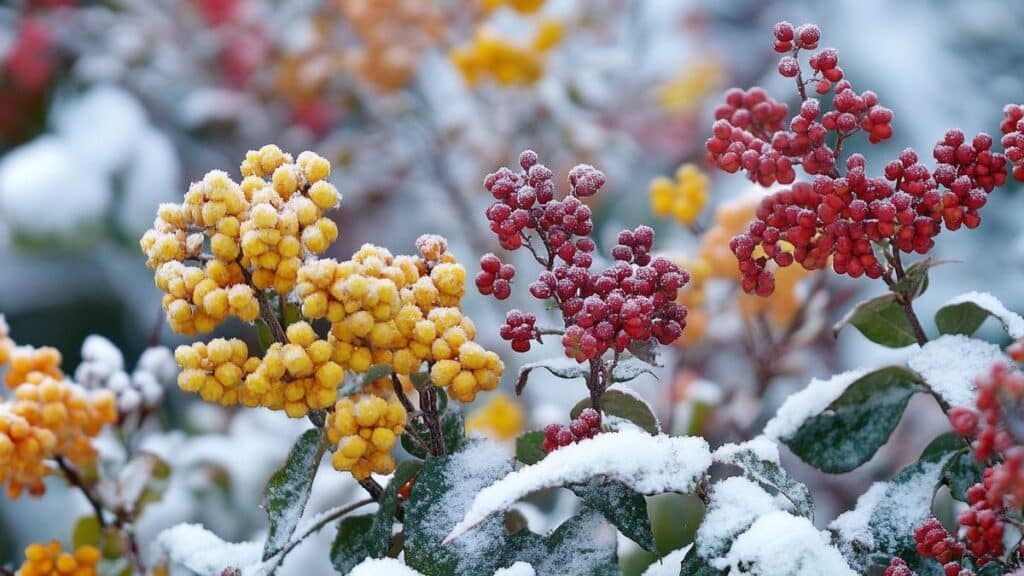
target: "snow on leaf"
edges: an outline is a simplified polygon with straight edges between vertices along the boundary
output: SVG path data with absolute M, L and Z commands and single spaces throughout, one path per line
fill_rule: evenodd
M 728 551 L 733 540 L 751 526 L 755 520 L 767 513 L 779 510 L 772 495 L 755 483 L 745 478 L 736 476 L 728 478 L 716 484 L 712 490 L 709 506 L 696 534 L 695 542 L 699 556 L 708 559 L 720 558 Z
M 519 561 L 505 568 L 498 569 L 494 574 L 494 576 L 537 576 L 533 566 L 525 562 Z
M 985 372 L 993 364 L 1007 359 L 997 345 L 958 334 L 947 334 L 929 342 L 908 360 L 908 365 L 920 375 L 931 389 L 952 406 L 974 406 L 976 393 L 974 379 Z
M 741 467 L 747 477 L 776 492 L 787 501 L 794 511 L 809 519 L 813 519 L 814 515 L 813 501 L 809 489 L 803 484 L 793 479 L 780 465 L 777 445 L 764 436 L 760 436 L 741 444 L 726 444 L 715 451 L 713 455 L 715 462 Z
M 828 536 L 817 530 L 809 520 L 780 511 L 763 514 L 744 532 L 735 539 L 727 554 L 710 562 L 714 567 L 737 574 L 741 573 L 756 576 L 857 576 L 837 549 L 830 544 Z
M 643 374 L 648 374 L 652 376 L 656 376 L 652 365 L 636 357 L 622 359 L 616 364 L 612 372 L 610 381 L 614 383 L 630 381 L 637 378 Z
M 325 448 L 322 438 L 322 432 L 318 429 L 310 429 L 302 434 L 293 447 L 285 463 L 271 478 L 267 485 L 264 506 L 268 514 L 269 529 L 262 558 L 267 559 L 279 552 L 287 545 L 303 513 L 317 469 Z
M 515 387 L 516 394 L 520 395 L 525 387 L 529 376 L 532 371 L 539 368 L 543 368 L 559 378 L 567 379 L 582 378 L 587 377 L 587 369 L 582 365 L 568 358 L 552 358 L 540 361 L 524 364 L 520 369 L 517 381 Z
M 347 576 L 423 576 L 421 573 L 408 567 L 400 561 L 392 558 L 388 558 L 376 559 L 370 558 L 357 565 Z
M 974 333 L 989 316 L 997 318 L 1010 336 L 1014 339 L 1024 338 L 1024 318 L 1006 308 L 1002 302 L 989 293 L 973 291 L 955 297 L 946 302 L 936 313 L 935 318 L 936 324 L 942 334 L 961 334 L 969 336 Z
M 688 492 L 693 490 L 711 463 L 711 455 L 706 442 L 700 438 L 689 437 L 649 436 L 640 431 L 625 430 L 607 433 L 561 448 L 534 465 L 527 466 L 506 476 L 478 493 L 461 521 L 451 529 L 445 541 L 453 541 L 495 513 L 506 510 L 519 499 L 538 490 L 569 484 L 585 482 L 596 476 L 603 476 L 620 482 L 644 495 L 671 491 Z
M 914 554 L 913 528 L 931 514 L 934 494 L 950 461 L 965 449 L 964 442 L 950 432 L 939 437 L 928 446 L 918 461 L 906 467 L 888 482 L 877 482 L 859 498 L 854 509 L 840 515 L 828 527 L 837 534 L 840 547 L 851 564 L 860 569 L 870 565 L 873 559 L 886 562 L 891 556 Z
M 236 543 L 227 543 L 211 532 L 196 524 L 181 524 L 163 531 L 159 534 L 154 545 L 158 555 L 172 565 L 181 566 L 199 576 L 218 576 L 228 567 L 252 569 L 261 563 L 261 545 L 252 542 Z
M 529 558 L 538 574 L 558 574 L 562 576 L 616 576 L 620 574 L 617 556 L 617 539 L 615 530 L 608 524 L 600 513 L 585 506 L 581 511 L 561 524 L 544 542 L 545 550 L 538 555 L 536 550 L 526 552 L 539 556 Z
M 689 545 L 673 551 L 661 558 L 654 561 L 644 572 L 642 576 L 680 576 L 682 563 L 691 547 Z
M 764 429 L 764 435 L 770 439 L 783 440 L 792 436 L 808 418 L 821 413 L 834 401 L 841 396 L 851 384 L 866 374 L 868 370 L 856 369 L 835 375 L 826 380 L 814 379 L 802 390 L 788 397 L 783 403 L 775 415 L 766 425 Z
M 620 482 L 600 478 L 596 478 L 587 483 L 570 486 L 571 490 L 589 506 L 597 510 L 623 534 L 650 552 L 657 552 L 649 517 L 646 499 L 642 494 L 634 491 Z

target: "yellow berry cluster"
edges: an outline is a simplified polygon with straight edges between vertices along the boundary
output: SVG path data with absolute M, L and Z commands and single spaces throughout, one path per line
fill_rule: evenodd
M 465 425 L 467 433 L 480 432 L 497 441 L 509 440 L 517 437 L 522 433 L 524 417 L 522 406 L 507 395 L 502 393 L 497 393 L 486 404 L 467 419 Z
M 503 363 L 495 352 L 486 350 L 478 344 L 471 341 L 475 336 L 475 330 L 471 322 L 456 309 L 448 308 L 432 310 L 429 318 L 435 325 L 438 336 L 431 345 L 431 355 L 434 361 L 430 371 L 431 381 L 436 385 L 446 389 L 451 397 L 461 402 L 468 403 L 473 401 L 480 390 L 487 391 L 497 388 L 504 369 Z
M 395 470 L 395 462 L 391 452 L 405 428 L 407 413 L 397 396 L 357 393 L 339 400 L 335 405 L 334 411 L 327 424 L 328 440 L 336 446 L 332 459 L 333 466 L 340 471 L 349 471 L 358 481 L 367 478 L 371 473 L 389 474 Z
M 17 576 L 96 576 L 98 572 L 98 566 L 101 556 L 100 550 L 92 546 L 82 546 L 75 549 L 73 553 L 63 551 L 61 544 L 55 540 L 47 544 L 33 543 L 24 550 L 25 560 L 17 572 Z
M 258 399 L 258 404 L 273 409 L 282 409 L 293 418 L 303 417 L 311 410 L 328 408 L 334 404 L 338 396 L 338 387 L 344 378 L 344 369 L 332 359 L 332 348 L 328 341 L 318 338 L 311 325 L 303 321 L 289 325 L 286 334 L 288 343 L 274 343 L 269 347 L 257 368 L 245 379 L 243 401 L 248 405 L 256 405 L 246 400 L 250 398 Z
M 700 214 L 708 200 L 708 192 L 710 181 L 707 175 L 694 164 L 688 162 L 677 169 L 674 180 L 664 177 L 658 177 L 650 183 L 649 188 L 652 210 L 655 215 L 660 217 L 671 216 L 681 223 L 690 224 L 694 222 Z
M 91 442 L 104 426 L 117 421 L 116 397 L 108 390 L 87 391 L 66 380 L 57 380 L 39 372 L 32 372 L 16 387 L 14 398 L 0 404 L 0 483 L 6 483 L 8 496 L 16 499 L 26 488 L 32 496 L 40 496 L 46 490 L 42 479 L 51 471 L 47 461 L 57 456 L 63 457 L 79 468 L 95 461 L 97 454 Z
M 139 243 L 147 258 L 147 265 L 155 270 L 155 283 L 166 294 L 162 302 L 173 331 L 185 334 L 210 331 L 232 314 L 250 323 L 260 314 L 256 291 L 272 287 L 283 295 L 293 288 L 303 256 L 323 252 L 338 236 L 337 226 L 322 214 L 339 203 L 340 196 L 336 188 L 325 180 L 331 171 L 329 161 L 311 152 L 302 152 L 296 161 L 275 145 L 267 145 L 256 151 L 249 151 L 241 165 L 242 183 L 238 185 L 226 172 L 215 170 L 207 173 L 202 180 L 191 185 L 182 204 L 164 204 L 160 206 L 154 226 L 143 235 Z
M 8 363 L 15 346 L 15 344 L 9 336 L 9 327 L 4 316 L 0 313 L 0 366 Z
M 6 343 L 8 370 L 5 376 L 6 387 L 14 389 L 26 381 L 30 374 L 37 373 L 57 379 L 63 379 L 64 375 L 60 367 L 62 359 L 60 352 L 56 348 L 48 347 L 15 346 L 13 341 L 7 338 Z
M 261 361 L 257 358 L 250 358 L 246 343 L 238 339 L 230 339 L 216 338 L 207 343 L 198 342 L 189 346 L 181 345 L 175 351 L 175 359 L 182 369 L 178 376 L 178 385 L 184 391 L 199 394 L 205 401 L 226 406 L 234 406 L 243 401 L 244 392 L 242 385 L 246 377 L 255 371 Z
M 526 43 L 518 42 L 500 35 L 484 27 L 479 28 L 469 44 L 455 48 L 450 55 L 451 60 L 468 85 L 474 86 L 486 79 L 491 79 L 501 85 L 514 85 L 523 86 L 535 84 L 543 75 L 547 53 L 561 42 L 564 31 L 562 24 L 551 20 L 542 20 L 538 26 L 533 37 Z

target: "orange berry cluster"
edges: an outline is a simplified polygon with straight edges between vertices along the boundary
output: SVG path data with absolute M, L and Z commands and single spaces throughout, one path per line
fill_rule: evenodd
M 398 437 L 404 432 L 408 413 L 394 393 L 379 395 L 367 393 L 357 393 L 339 400 L 335 405 L 334 411 L 327 424 L 328 440 L 337 446 L 332 457 L 332 464 L 338 471 L 349 471 L 358 481 L 367 478 L 371 473 L 390 474 L 395 470 L 395 461 L 390 451 L 396 446 Z
M 54 540 L 47 544 L 33 543 L 24 550 L 25 560 L 17 572 L 18 576 L 96 576 L 98 572 L 98 565 L 102 555 L 98 548 L 91 546 L 80 546 L 72 552 L 64 552 L 61 545 L 58 541 Z

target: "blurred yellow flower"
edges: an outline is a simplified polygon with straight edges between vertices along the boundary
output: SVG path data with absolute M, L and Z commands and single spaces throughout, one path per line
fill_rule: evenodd
M 658 87 L 655 96 L 656 104 L 665 111 L 676 112 L 691 110 L 696 107 L 714 90 L 721 78 L 722 72 L 725 68 L 713 58 L 703 58 L 678 76 L 667 81 Z
M 649 184 L 652 212 L 657 216 L 662 217 L 670 215 L 682 224 L 691 224 L 696 220 L 707 202 L 710 183 L 708 176 L 694 164 L 688 163 L 680 166 L 676 171 L 674 180 L 664 177 L 658 177 Z
M 500 441 L 515 438 L 523 431 L 523 409 L 517 402 L 507 395 L 502 393 L 497 393 L 482 407 L 466 420 L 466 432 L 480 432 L 492 439 Z
M 541 20 L 533 37 L 528 43 L 521 43 L 502 36 L 484 27 L 478 29 L 470 43 L 453 49 L 450 54 L 451 60 L 467 84 L 474 86 L 488 78 L 503 86 L 522 86 L 535 84 L 544 73 L 546 53 L 560 43 L 563 35 L 563 27 L 560 22 L 549 20 Z

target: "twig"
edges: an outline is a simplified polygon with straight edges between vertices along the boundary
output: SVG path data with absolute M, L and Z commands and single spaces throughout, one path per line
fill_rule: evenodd
M 273 575 L 281 565 L 287 555 L 307 538 L 320 530 L 329 523 L 357 509 L 374 502 L 374 498 L 368 498 L 346 505 L 337 507 L 324 513 L 299 536 L 290 541 L 288 545 L 280 552 L 274 565 L 269 572 Z
M 436 403 L 436 389 L 432 386 L 427 386 L 420 394 L 420 404 L 423 415 L 424 422 L 428 429 L 430 436 L 431 448 L 431 453 L 436 456 L 442 456 L 446 454 L 446 448 L 444 444 L 443 434 L 438 415 Z
M 410 417 L 417 412 L 414 406 L 405 394 L 402 384 L 397 374 L 392 372 L 391 377 L 391 381 L 396 395 Z M 405 431 L 414 442 L 425 452 L 430 452 L 430 448 L 428 444 L 412 426 L 408 426 Z
M 268 327 L 275 342 L 285 343 L 287 341 L 284 330 L 273 311 L 265 291 L 256 288 L 253 284 L 250 272 L 242 265 L 241 269 L 247 283 L 253 287 L 259 305 L 261 318 Z
M 78 489 L 85 497 L 92 508 L 94 513 L 101 528 L 105 528 L 107 524 L 103 511 L 103 507 L 97 498 L 85 484 L 78 472 L 71 467 L 63 458 L 58 456 L 55 460 L 58 466 L 70 484 Z
M 359 483 L 370 495 L 373 500 L 379 500 L 382 495 L 384 490 L 382 486 L 373 479 L 368 477 L 368 478 L 359 481 Z

